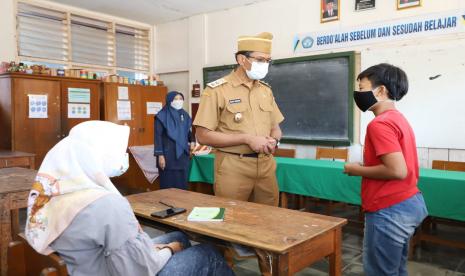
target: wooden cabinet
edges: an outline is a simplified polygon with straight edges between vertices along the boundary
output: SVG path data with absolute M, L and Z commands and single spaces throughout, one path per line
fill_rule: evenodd
M 1 131 L 0 140 L 0 148 L 8 150 L 28 152 L 36 155 L 36 168 L 38 168 L 46 154 L 53 146 L 69 133 L 70 128 L 80 122 L 91 119 L 94 120 L 99 120 L 99 107 L 100 81 L 35 75 L 31 75 L 16 73 L 0 75 L 0 127 Z M 90 114 L 89 118 L 76 119 L 68 118 L 68 88 L 84 88 L 90 91 L 90 102 L 86 103 L 90 108 Z M 30 118 L 29 113 L 29 95 L 47 95 L 47 114 L 46 118 Z
M 61 122 L 60 103 L 60 81 L 19 78 L 12 78 L 13 88 L 11 91 L 12 95 L 12 125 L 11 150 L 35 153 L 37 157 L 38 164 L 40 164 L 46 154 L 61 138 L 61 130 L 60 126 Z M 29 94 L 36 95 L 47 95 L 48 105 L 48 118 L 29 118 Z
M 80 123 L 89 120 L 100 120 L 100 87 L 101 83 L 98 81 L 83 82 L 78 79 L 76 80 L 65 80 L 61 82 L 61 118 L 63 118 L 61 125 L 62 137 L 67 136 L 71 128 Z M 89 118 L 68 118 L 68 103 L 70 102 L 69 95 L 69 89 L 74 89 L 72 88 L 86 89 L 90 91 L 90 114 Z
M 124 125 L 128 125 L 131 129 L 130 133 L 129 146 L 148 145 L 153 144 L 154 138 L 154 114 L 148 114 L 147 103 L 161 103 L 164 105 L 167 92 L 167 88 L 164 86 L 149 86 L 133 85 L 113 83 L 103 83 L 103 92 L 104 96 L 103 107 L 103 119 L 105 120 Z M 118 120 L 117 100 L 126 101 L 125 99 L 119 99 L 118 91 L 118 87 L 127 87 L 128 93 L 128 101 L 130 102 L 131 110 L 131 120 Z
M 102 119 L 123 125 L 127 125 L 131 128 L 130 133 L 129 146 L 133 146 L 150 145 L 154 143 L 154 115 L 147 112 L 147 103 L 160 103 L 165 104 L 167 89 L 165 86 L 148 86 L 132 85 L 113 83 L 103 83 L 103 96 Z M 159 187 L 157 179 L 153 185 L 147 181 L 142 171 L 130 153 L 130 165 L 128 171 L 122 176 L 112 179 L 112 181 L 123 194 L 127 194 L 152 190 L 157 190 Z M 117 103 L 118 100 L 125 101 L 129 101 L 131 109 L 131 120 L 119 120 L 118 116 Z M 128 92 L 128 100 L 119 98 L 118 91 L 118 87 L 123 87 L 122 90 L 126 87 Z

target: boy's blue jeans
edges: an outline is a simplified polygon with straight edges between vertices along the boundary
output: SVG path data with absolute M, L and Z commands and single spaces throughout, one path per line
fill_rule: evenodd
M 363 259 L 364 271 L 367 276 L 400 275 L 399 276 L 407 275 L 407 264 L 409 241 L 416 229 L 427 215 L 427 211 L 422 194 L 418 193 L 408 199 L 387 208 L 379 210 L 375 212 L 367 212 L 365 215 L 365 225 L 363 247 Z

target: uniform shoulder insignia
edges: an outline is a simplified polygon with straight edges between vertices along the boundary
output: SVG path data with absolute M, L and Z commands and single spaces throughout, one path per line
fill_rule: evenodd
M 264 85 L 270 88 L 271 88 L 271 85 L 265 82 L 260 80 L 259 82 Z
M 227 80 L 223 78 L 216 80 L 207 84 L 207 86 L 212 87 L 210 88 L 215 88 L 223 84 L 227 83 Z

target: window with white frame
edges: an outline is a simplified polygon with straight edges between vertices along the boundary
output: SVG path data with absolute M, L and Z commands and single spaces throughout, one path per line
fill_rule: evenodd
M 43 8 L 19 2 L 17 15 L 18 49 L 18 56 L 39 58 L 64 62 L 68 60 L 68 34 L 66 20 L 66 13 Z
M 116 52 L 117 60 L 116 58 L 117 67 L 137 70 L 148 71 L 150 64 L 150 48 L 149 31 L 134 28 L 118 24 L 116 24 L 115 34 L 116 32 Z
M 114 35 L 111 29 L 111 23 L 75 15 L 71 15 L 71 60 L 76 63 L 91 64 L 105 66 L 114 66 Z
M 17 15 L 18 56 L 21 61 L 36 61 L 63 65 L 69 68 L 90 68 L 107 69 L 110 73 L 124 72 L 134 72 L 135 76 L 144 76 L 150 73 L 150 29 L 138 28 L 115 22 L 106 21 L 94 18 L 90 16 L 61 11 L 49 8 L 44 8 L 27 2 L 19 1 Z

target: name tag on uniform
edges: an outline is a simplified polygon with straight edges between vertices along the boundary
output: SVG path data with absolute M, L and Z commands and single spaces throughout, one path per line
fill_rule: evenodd
M 231 99 L 233 100 L 229 100 L 229 104 L 234 104 L 241 103 L 241 99 Z

